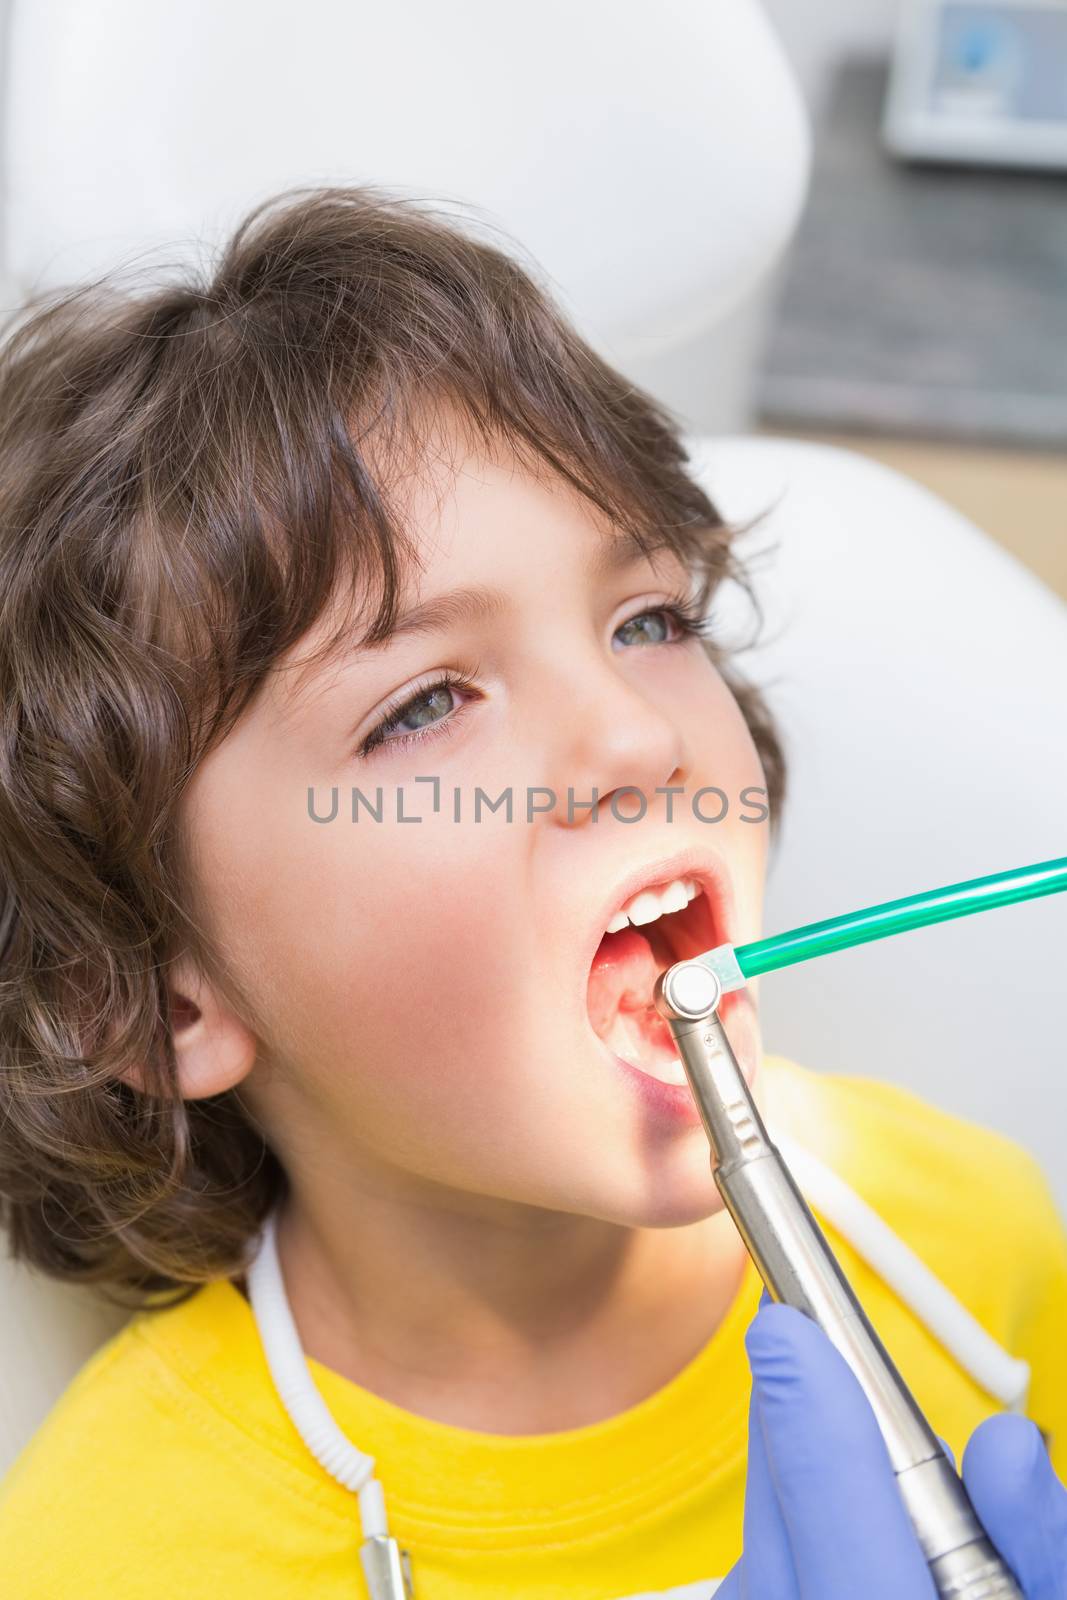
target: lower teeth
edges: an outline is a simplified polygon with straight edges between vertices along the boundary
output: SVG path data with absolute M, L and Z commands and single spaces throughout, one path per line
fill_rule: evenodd
M 604 1041 L 614 1053 L 647 1074 L 669 1084 L 685 1085 L 688 1081 L 667 1023 L 652 1003 L 640 1007 L 621 1006 Z
M 676 953 L 659 922 L 637 928 L 630 926 L 618 933 L 604 936 L 590 972 L 587 1000 L 590 1021 L 596 1033 L 611 1052 L 648 1075 L 669 1084 L 684 1086 L 688 1081 L 669 1025 L 652 1000 L 657 975 L 671 965 Z

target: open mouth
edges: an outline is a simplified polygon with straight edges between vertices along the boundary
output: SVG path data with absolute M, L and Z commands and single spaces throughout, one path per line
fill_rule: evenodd
M 654 1006 L 653 991 L 657 976 L 676 962 L 700 954 L 723 942 L 717 935 L 714 908 L 700 881 L 681 877 L 640 892 L 618 913 L 601 939 L 590 968 L 587 990 L 587 1008 L 592 1029 L 613 1054 L 666 1083 L 685 1084 L 687 1080 L 669 1025 Z

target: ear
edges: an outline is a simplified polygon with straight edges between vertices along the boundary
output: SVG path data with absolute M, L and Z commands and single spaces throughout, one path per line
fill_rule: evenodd
M 197 965 L 185 956 L 169 964 L 167 984 L 171 1027 L 183 1099 L 197 1099 L 221 1093 L 239 1083 L 251 1069 L 256 1059 L 256 1037 L 214 986 L 204 976 Z M 138 1089 L 145 1088 L 139 1066 L 133 1065 L 122 1075 Z

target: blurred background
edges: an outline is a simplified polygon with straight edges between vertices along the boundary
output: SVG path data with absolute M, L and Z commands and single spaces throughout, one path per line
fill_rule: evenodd
M 1067 588 L 1067 8 L 1061 0 L 1035 4 L 940 4 L 906 0 L 764 0 L 764 8 L 793 70 L 812 128 L 810 188 L 796 234 L 763 281 L 709 337 L 707 365 L 693 362 L 691 349 L 675 350 L 652 375 L 699 427 L 737 426 L 840 444 L 902 471 L 969 516 L 1065 598 Z M 706 376 L 732 360 L 747 375 L 730 409 Z
M 964 511 L 1058 591 L 1067 596 L 1067 18 L 1064 4 L 915 4 L 893 0 L 765 0 L 796 73 L 816 129 L 809 205 L 781 278 L 753 399 L 757 424 L 843 442 L 912 476 Z M 891 79 L 895 97 L 889 149 L 884 126 Z

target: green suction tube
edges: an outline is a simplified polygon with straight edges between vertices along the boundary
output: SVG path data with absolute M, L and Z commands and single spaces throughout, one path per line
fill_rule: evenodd
M 736 947 L 734 954 L 745 979 L 805 960 L 912 929 L 1033 898 L 1067 890 L 1067 857 L 1060 858 L 943 887 L 830 918 Z

